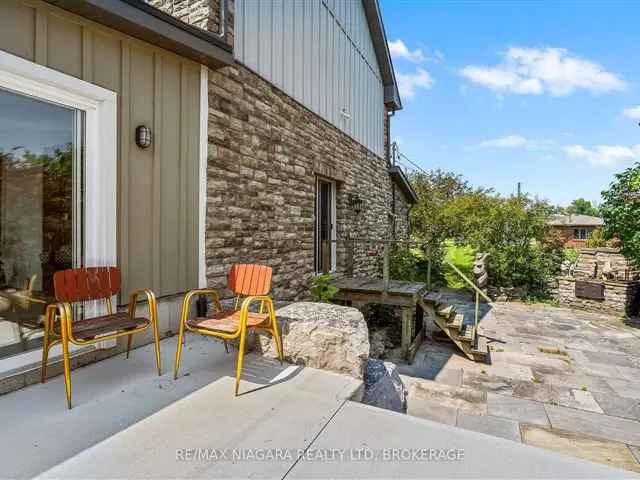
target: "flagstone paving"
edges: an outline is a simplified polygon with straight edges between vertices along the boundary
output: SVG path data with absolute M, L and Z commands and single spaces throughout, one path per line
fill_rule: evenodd
M 398 369 L 409 386 L 408 409 L 409 414 L 504 438 L 635 471 L 640 471 L 640 322 L 626 321 L 615 317 L 541 304 L 507 303 L 496 302 L 491 306 L 483 305 L 479 332 L 489 338 L 490 364 L 475 363 L 460 355 L 452 344 L 426 340 L 420 348 L 412 365 L 400 365 Z M 447 302 L 456 306 L 456 310 L 473 318 L 473 304 L 458 294 L 449 291 Z

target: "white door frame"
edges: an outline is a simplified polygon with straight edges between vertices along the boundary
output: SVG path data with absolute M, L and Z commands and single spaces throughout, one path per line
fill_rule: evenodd
M 85 113 L 84 198 L 83 214 L 84 236 L 84 266 L 117 265 L 117 150 L 118 146 L 117 127 L 117 93 L 2 51 L 0 51 L 0 87 L 19 93 L 84 111 Z M 14 369 L 22 356 L 28 362 L 36 350 L 12 357 L 11 365 Z M 87 312 L 91 314 L 97 313 L 99 308 L 95 307 L 96 312 Z M 56 355 L 55 346 L 51 353 Z M 1 374 L 5 367 L 0 367 Z
M 331 263 L 330 272 L 334 273 L 337 268 L 337 230 L 336 226 L 337 218 L 337 210 L 336 206 L 337 194 L 336 195 L 337 186 L 335 181 L 330 179 L 319 176 L 316 176 L 315 195 L 315 222 L 314 235 L 316 236 L 314 244 L 315 251 L 314 259 L 316 255 L 321 255 L 321 251 L 318 237 L 319 233 L 320 221 L 318 214 L 320 210 L 319 206 L 320 198 L 319 192 L 320 192 L 319 183 L 330 184 L 330 220 L 331 226 L 330 237 L 332 241 L 331 246 Z M 315 274 L 321 274 L 321 271 L 316 271 Z M 317 263 L 314 267 L 314 270 L 317 270 Z

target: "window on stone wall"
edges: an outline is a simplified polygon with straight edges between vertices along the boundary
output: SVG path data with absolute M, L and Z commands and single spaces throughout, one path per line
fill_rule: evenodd
M 589 234 L 588 230 L 584 228 L 578 228 L 574 229 L 574 239 L 581 240 L 585 240 L 588 238 L 588 234 Z
M 316 182 L 316 212 L 315 235 L 315 269 L 316 273 L 321 273 L 325 271 L 334 271 L 336 267 L 336 188 L 334 182 L 318 178 Z

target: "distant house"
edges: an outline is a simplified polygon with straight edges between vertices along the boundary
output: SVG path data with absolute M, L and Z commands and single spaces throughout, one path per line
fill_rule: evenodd
M 565 246 L 569 248 L 581 248 L 585 246 L 593 231 L 604 224 L 602 218 L 584 215 L 557 215 L 552 217 L 548 222 L 554 231 L 560 234 L 565 240 Z

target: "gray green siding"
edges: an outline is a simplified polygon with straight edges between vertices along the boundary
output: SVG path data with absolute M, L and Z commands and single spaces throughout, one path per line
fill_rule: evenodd
M 384 154 L 384 112 L 383 85 L 361 0 L 235 0 L 235 39 L 234 54 L 237 60 L 334 125 L 380 156 Z M 341 113 L 343 109 L 351 116 L 347 119 Z
M 111 90 L 118 94 L 118 219 L 118 262 L 123 272 L 123 304 L 132 289 L 151 288 L 160 296 L 181 292 L 197 286 L 198 270 L 198 187 L 200 91 L 200 65 L 101 26 L 42 2 L 27 0 L 0 0 L 0 49 L 10 53 Z M 134 130 L 140 123 L 149 126 L 153 133 L 153 145 L 143 151 L 135 145 Z

